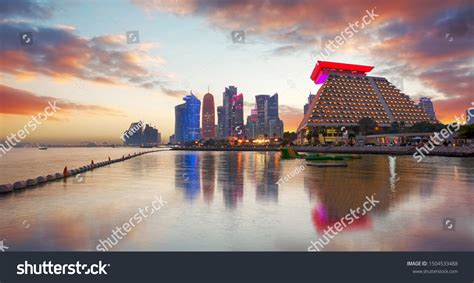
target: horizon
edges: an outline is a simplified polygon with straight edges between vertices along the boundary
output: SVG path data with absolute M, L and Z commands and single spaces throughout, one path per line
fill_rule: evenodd
M 368 75 L 385 77 L 417 102 L 420 97 L 432 97 L 438 120 L 447 125 L 472 107 L 472 91 L 473 58 L 471 48 L 474 41 L 471 15 L 474 8 L 468 1 L 445 2 L 441 1 L 430 2 L 430 9 L 407 1 L 392 3 L 377 2 L 347 3 L 344 9 L 333 10 L 331 1 L 323 1 L 316 6 L 307 1 L 253 3 L 248 1 L 235 1 L 206 3 L 195 1 L 113 1 L 114 9 L 109 9 L 110 1 L 95 2 L 15 1 L 7 0 L 0 4 L 2 42 L 0 49 L 2 79 L 0 83 L 0 136 L 5 137 L 23 128 L 34 115 L 43 110 L 51 101 L 57 101 L 61 109 L 22 141 L 26 143 L 75 144 L 86 142 L 120 144 L 120 136 L 132 122 L 142 120 L 161 131 L 163 141 L 167 142 L 174 131 L 174 106 L 182 103 L 182 98 L 192 91 L 201 101 L 208 90 L 214 97 L 215 109 L 222 104 L 222 93 L 227 86 L 234 85 L 244 96 L 244 120 L 254 106 L 256 95 L 279 93 L 279 116 L 284 122 L 286 131 L 295 131 L 303 116 L 303 107 L 310 93 L 316 94 L 319 88 L 309 79 L 317 60 L 375 66 Z M 20 35 L 26 33 L 32 37 L 32 45 L 21 44 Z M 138 42 L 126 42 L 130 32 L 137 36 Z M 352 24 L 361 20 L 367 24 L 358 30 Z M 372 15 L 372 21 L 366 23 L 367 15 Z M 345 38 L 352 29 L 352 36 Z

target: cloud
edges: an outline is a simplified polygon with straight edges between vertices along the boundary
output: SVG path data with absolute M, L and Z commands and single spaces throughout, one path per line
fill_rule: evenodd
M 2 42 L 0 46 L 0 56 L 2 60 L 0 67 L 0 72 L 13 75 L 20 76 L 27 74 L 31 76 L 38 75 L 43 75 L 55 78 L 65 78 L 74 77 L 90 81 L 111 84 L 134 84 L 139 87 L 152 88 L 159 84 L 156 78 L 161 75 L 155 70 L 162 61 L 159 57 L 149 55 L 148 50 L 156 47 L 149 44 L 134 46 L 127 46 L 125 35 L 104 35 L 91 38 L 79 37 L 73 28 L 64 26 L 50 27 L 35 27 L 27 23 L 21 22 L 5 21 L 0 23 L 0 34 L 2 34 Z M 21 32 L 33 32 L 33 45 L 22 45 L 19 36 Z
M 46 96 L 39 96 L 28 91 L 14 88 L 0 84 L 0 114 L 23 115 L 33 115 L 44 110 L 48 103 L 56 101 L 57 106 L 61 108 L 61 113 L 66 112 L 84 112 L 89 114 L 115 116 L 123 116 L 122 112 L 111 108 L 95 105 L 77 103 L 62 99 Z
M 52 13 L 52 7 L 46 3 L 42 3 L 37 1 L 25 0 L 2 0 L 0 3 L 0 17 L 3 18 L 9 17 L 10 18 L 16 17 L 35 18 L 47 18 L 51 17 Z

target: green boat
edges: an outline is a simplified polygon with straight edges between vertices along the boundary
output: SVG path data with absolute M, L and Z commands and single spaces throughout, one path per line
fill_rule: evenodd
M 318 155 L 316 156 L 308 156 L 304 159 L 306 160 L 309 161 L 313 161 L 330 160 L 341 160 L 348 159 L 341 156 L 332 156 L 328 155 L 326 156 Z

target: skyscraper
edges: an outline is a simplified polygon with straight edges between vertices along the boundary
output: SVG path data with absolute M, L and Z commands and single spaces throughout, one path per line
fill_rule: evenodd
M 216 135 L 215 130 L 215 117 L 214 98 L 212 94 L 210 93 L 206 93 L 208 94 L 205 94 L 203 99 L 202 122 L 202 138 L 215 138 Z
M 175 130 L 174 139 L 175 143 L 184 143 L 198 140 L 201 138 L 200 121 L 200 115 L 201 103 L 199 99 L 192 93 L 184 97 L 183 99 L 185 103 L 175 106 Z
M 308 97 L 308 104 L 307 102 L 304 106 L 304 114 L 306 114 L 307 110 L 308 110 L 310 105 L 312 101 L 316 96 L 317 95 L 313 94 L 310 93 Z
M 230 86 L 225 88 L 225 90 L 223 94 L 223 137 L 227 137 L 231 136 L 232 132 L 232 105 L 233 97 L 237 95 L 237 88 L 234 86 Z
M 270 137 L 283 137 L 283 122 L 279 119 L 278 102 L 278 95 L 276 92 L 274 95 L 269 97 L 265 102 L 265 133 Z
M 257 128 L 257 136 L 261 138 L 266 136 L 269 137 L 282 137 L 283 133 L 283 123 L 279 117 L 278 94 L 276 93 L 273 95 L 257 95 L 256 100 L 257 122 L 256 120 Z
M 222 122 L 223 138 L 227 138 L 231 137 L 235 139 L 244 135 L 244 131 L 243 127 L 244 125 L 243 104 L 244 106 L 243 93 L 237 94 L 237 88 L 234 86 L 230 86 L 226 88 L 223 94 L 223 111 Z
M 183 136 L 183 142 L 187 142 L 199 140 L 201 138 L 200 123 L 200 117 L 201 103 L 199 99 L 191 92 L 191 94 L 184 97 L 183 100 L 185 101 L 184 128 L 185 130 Z
M 473 108 L 469 108 L 466 112 L 466 124 L 469 125 L 473 125 L 474 123 L 474 106 Z
M 224 110 L 223 106 L 218 106 L 217 109 L 218 124 L 217 129 L 217 137 L 220 138 L 225 138 L 224 131 Z
M 184 142 L 185 124 L 184 125 L 185 116 L 186 104 L 184 103 L 179 105 L 175 106 L 175 127 L 174 142 L 178 144 Z
M 126 145 L 140 145 L 142 142 L 142 140 L 143 122 L 141 121 L 132 123 L 131 124 L 128 130 L 124 132 L 125 133 L 122 135 L 122 139 Z
M 419 108 L 424 110 L 427 114 L 429 114 L 432 119 L 435 120 L 436 120 L 436 116 L 433 104 L 431 98 L 425 97 L 421 97 L 418 106 Z
M 233 95 L 232 101 L 231 122 L 231 137 L 236 138 L 243 138 L 244 134 L 244 123 L 243 106 L 244 102 L 242 93 L 239 94 L 234 96 Z
M 143 131 L 142 140 L 142 144 L 151 145 L 156 145 L 161 143 L 161 135 L 157 129 L 148 124 L 146 124 L 144 129 Z
M 247 139 L 255 139 L 258 137 L 257 132 L 257 109 L 252 109 L 251 111 L 251 115 L 247 116 L 247 120 L 245 130 L 245 134 Z
M 265 125 L 266 127 L 265 118 L 265 104 L 267 100 L 270 96 L 268 95 L 258 95 L 254 97 L 256 98 L 257 121 L 257 136 L 262 137 L 266 134 L 266 130 Z

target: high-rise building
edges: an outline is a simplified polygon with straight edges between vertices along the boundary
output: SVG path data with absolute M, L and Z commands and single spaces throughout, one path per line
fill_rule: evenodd
M 217 137 L 220 138 L 225 138 L 224 129 L 224 110 L 223 106 L 218 106 L 217 109 L 218 124 L 217 127 Z
M 143 131 L 142 140 L 142 144 L 151 145 L 156 145 L 161 143 L 161 135 L 157 129 L 148 124 L 146 124 L 144 129 Z
M 276 92 L 274 95 L 269 97 L 265 102 L 265 133 L 270 137 L 283 137 L 283 122 L 279 118 L 278 95 Z
M 183 142 L 187 142 L 199 140 L 201 138 L 200 123 L 200 117 L 201 103 L 199 99 L 191 92 L 191 94 L 184 97 L 185 102 L 186 106 L 185 105 L 184 126 L 185 130 L 183 136 Z
M 305 114 L 298 128 L 298 142 L 301 143 L 309 130 L 315 127 L 326 127 L 357 126 L 361 118 L 371 118 L 381 127 L 390 127 L 394 122 L 403 123 L 407 126 L 420 122 L 435 122 L 433 118 L 422 109 L 418 108 L 408 95 L 404 94 L 385 78 L 366 76 L 373 68 L 372 66 L 357 65 L 322 61 L 318 61 L 312 73 L 311 78 L 316 84 L 322 84 L 316 95 Z
M 236 139 L 241 138 L 239 139 L 243 138 L 244 134 L 244 121 L 243 108 L 244 102 L 242 93 L 239 94 L 234 96 L 233 95 L 232 101 L 231 122 L 231 137 L 235 138 Z
M 185 127 L 185 122 L 184 124 L 185 117 L 186 103 L 185 103 L 175 106 L 175 126 L 174 143 L 178 144 L 183 143 L 184 139 Z
M 175 130 L 174 139 L 175 143 L 183 143 L 195 141 L 199 140 L 201 138 L 200 119 L 201 101 L 191 92 L 191 94 L 184 97 L 183 99 L 185 103 L 175 106 Z
M 267 137 L 281 137 L 283 134 L 283 123 L 279 117 L 279 113 L 278 94 L 276 93 L 273 95 L 258 95 L 256 96 L 257 126 L 257 136 L 261 138 L 266 136 Z
M 258 135 L 257 134 L 257 109 L 252 109 L 251 111 L 251 115 L 247 116 L 247 120 L 245 128 L 245 135 L 247 139 L 257 139 Z
M 307 102 L 304 106 L 304 114 L 306 114 L 307 110 L 308 110 L 310 105 L 312 101 L 316 96 L 317 95 L 313 94 L 310 93 L 308 97 L 308 104 Z
M 418 106 L 419 108 L 424 110 L 427 114 L 429 114 L 432 119 L 432 120 L 436 120 L 436 116 L 433 104 L 431 98 L 425 97 L 421 97 Z
M 266 130 L 265 111 L 266 111 L 265 104 L 267 100 L 270 96 L 268 95 L 259 95 L 255 96 L 256 100 L 257 120 L 257 136 L 262 137 L 266 134 Z
M 469 125 L 473 125 L 474 123 L 474 106 L 473 108 L 469 108 L 466 112 L 466 124 Z
M 232 106 L 234 96 L 238 95 L 237 94 L 237 88 L 234 86 L 228 86 L 230 87 L 226 87 L 223 96 L 223 137 L 227 137 L 231 136 L 232 132 L 232 112 L 233 104 Z
M 143 122 L 142 121 L 138 121 L 138 122 L 131 123 L 131 124 L 128 130 L 124 132 L 125 133 L 122 135 L 122 139 L 126 145 L 141 145 L 142 143 Z
M 205 94 L 203 99 L 202 120 L 202 138 L 208 138 L 206 139 L 214 138 L 216 137 L 215 128 L 215 115 L 214 98 L 212 94 L 210 93 L 206 93 L 208 94 Z
M 235 139 L 244 136 L 244 121 L 243 108 L 244 102 L 242 93 L 237 94 L 237 88 L 234 86 L 230 86 L 225 89 L 223 94 L 222 123 L 223 138 L 231 138 Z

